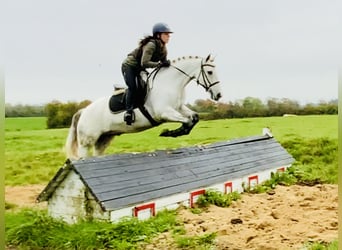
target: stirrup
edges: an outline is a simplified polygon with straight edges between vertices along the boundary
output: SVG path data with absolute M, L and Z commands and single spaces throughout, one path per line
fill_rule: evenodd
M 125 121 L 127 125 L 131 125 L 135 120 L 135 115 L 133 111 L 127 111 L 124 115 L 124 121 Z

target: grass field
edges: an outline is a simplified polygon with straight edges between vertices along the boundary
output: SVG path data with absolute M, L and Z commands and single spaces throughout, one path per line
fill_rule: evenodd
M 140 152 L 207 144 L 213 142 L 254 135 L 260 135 L 263 127 L 271 127 L 274 136 L 296 159 L 295 167 L 296 176 L 303 177 L 303 180 L 311 180 L 337 184 L 338 157 L 337 152 L 337 125 L 338 116 L 313 116 L 281 117 L 242 119 L 227 119 L 211 121 L 201 121 L 193 130 L 190 135 L 177 138 L 166 138 L 157 136 L 165 128 L 175 128 L 177 124 L 165 124 L 147 131 L 134 134 L 127 134 L 116 137 L 106 154 L 126 152 Z M 160 213 L 154 218 L 141 222 L 135 220 L 125 221 L 115 224 L 85 221 L 71 226 L 46 216 L 46 211 L 24 210 L 15 213 L 10 211 L 6 212 L 6 242 L 22 249 L 138 249 L 137 242 L 147 241 L 162 232 L 169 231 L 177 242 L 183 239 L 179 246 L 185 246 L 185 249 L 210 249 L 216 235 L 210 234 L 184 238 L 181 232 L 185 233 L 185 229 L 176 219 L 174 212 Z M 68 129 L 46 129 L 46 118 L 7 118 L 5 122 L 5 154 L 6 172 L 5 185 L 46 184 L 66 160 L 63 150 L 64 141 L 67 135 Z M 309 247 L 302 248 L 311 250 L 326 249 L 337 250 L 338 241 L 327 244 L 318 242 Z
M 276 117 L 264 118 L 234 119 L 227 119 L 207 121 L 200 121 L 193 130 L 190 135 L 176 138 L 171 138 L 159 137 L 159 133 L 165 128 L 176 128 L 179 124 L 164 124 L 158 127 L 138 133 L 130 134 L 125 134 L 114 138 L 113 142 L 106 152 L 107 154 L 127 152 L 141 152 L 176 148 L 194 145 L 201 145 L 219 141 L 248 136 L 261 134 L 263 127 L 270 127 L 274 136 L 279 142 L 288 147 L 294 144 L 289 142 L 313 140 L 320 138 L 327 140 L 337 141 L 337 115 L 330 116 L 326 115 L 321 116 Z M 66 159 L 63 149 L 64 143 L 67 135 L 68 129 L 46 129 L 46 118 L 38 117 L 40 118 L 5 118 L 5 162 L 6 166 L 5 177 L 5 185 L 23 185 L 28 184 L 47 183 L 56 172 L 64 163 Z

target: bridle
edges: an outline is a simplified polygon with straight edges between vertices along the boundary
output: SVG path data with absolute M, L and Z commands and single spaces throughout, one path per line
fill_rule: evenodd
M 203 59 L 201 62 L 201 69 L 198 76 L 197 76 L 196 80 L 197 84 L 201 86 L 207 91 L 209 91 L 209 89 L 220 82 L 221 81 L 218 81 L 211 83 L 208 76 L 205 71 L 204 68 L 204 67 L 208 66 L 209 67 L 214 67 L 214 65 L 208 64 L 207 63 L 203 64 Z M 170 65 L 182 73 L 189 77 L 190 80 L 192 80 L 196 78 L 194 76 L 190 76 L 189 74 L 185 72 L 181 69 L 173 65 Z M 201 77 L 203 79 L 203 83 L 200 82 Z

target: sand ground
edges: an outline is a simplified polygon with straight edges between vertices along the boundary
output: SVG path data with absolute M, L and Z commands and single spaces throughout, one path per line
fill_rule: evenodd
M 207 211 L 195 215 L 188 209 L 180 209 L 179 218 L 184 224 L 188 236 L 200 235 L 215 232 L 217 235 L 214 249 L 232 249 L 236 250 L 245 249 L 271 250 L 302 249 L 306 242 L 330 242 L 338 238 L 338 185 L 319 184 L 314 186 L 277 186 L 274 192 L 261 194 L 243 194 L 242 199 L 235 202 L 228 208 L 222 208 L 214 206 L 210 206 Z M 5 187 L 5 201 L 15 204 L 19 207 L 35 207 L 44 208 L 45 203 L 38 204 L 34 201 L 45 185 L 31 185 L 27 186 Z M 143 248 L 147 249 L 177 249 L 171 233 L 163 233 L 154 239 L 152 243 Z

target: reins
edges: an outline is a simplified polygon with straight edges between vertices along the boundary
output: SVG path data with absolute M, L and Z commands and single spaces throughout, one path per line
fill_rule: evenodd
M 201 86 L 207 91 L 213 86 L 219 83 L 219 81 L 213 82 L 215 83 L 210 83 L 210 81 L 208 75 L 205 73 L 204 68 L 205 66 L 214 67 L 213 65 L 209 64 L 203 64 L 201 60 L 201 69 L 198 76 L 196 80 L 197 84 Z M 196 78 L 195 77 L 190 75 L 181 69 L 173 65 L 169 65 L 171 66 L 179 71 L 188 77 L 189 77 L 189 81 L 190 81 Z M 203 83 L 200 82 L 200 78 L 202 75 Z

